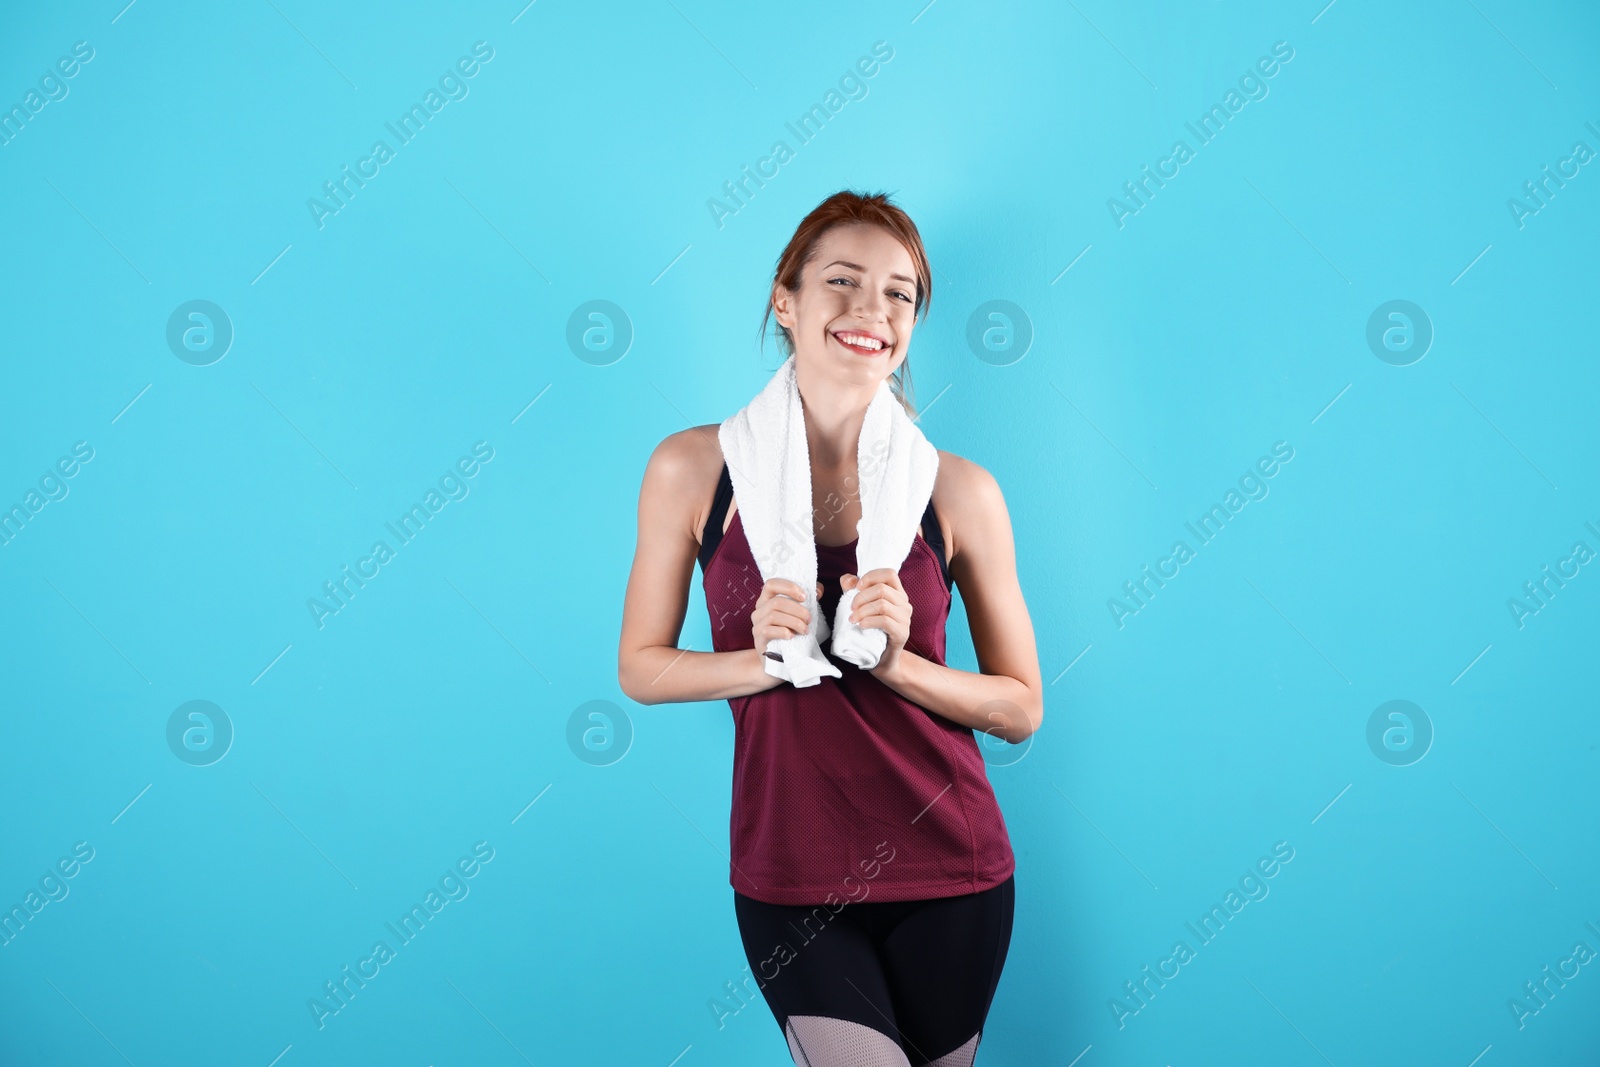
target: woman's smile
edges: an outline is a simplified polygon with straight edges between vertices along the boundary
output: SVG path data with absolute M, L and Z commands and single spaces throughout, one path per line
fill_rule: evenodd
M 853 330 L 840 330 L 829 334 L 834 340 L 847 350 L 858 355 L 869 357 L 884 355 L 892 350 L 892 346 L 884 338 L 872 332 Z M 876 347 L 872 346 L 875 341 Z

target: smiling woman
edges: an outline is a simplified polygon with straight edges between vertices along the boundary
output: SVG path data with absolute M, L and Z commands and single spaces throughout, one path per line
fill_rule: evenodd
M 641 486 L 638 545 L 627 588 L 618 669 L 622 691 L 643 704 L 727 699 L 735 722 L 729 877 L 747 959 L 760 969 L 780 942 L 804 939 L 760 988 L 797 1064 L 814 1067 L 870 1062 L 888 1067 L 971 1067 L 1007 953 L 1012 926 L 1016 857 L 973 730 L 1018 744 L 1043 722 L 1042 686 L 1031 624 L 1017 579 L 1010 523 L 996 480 L 974 463 L 940 450 L 930 495 L 908 501 L 920 521 L 903 561 L 856 574 L 866 504 L 911 495 L 906 484 L 862 477 L 878 462 L 864 430 L 869 412 L 897 402 L 914 421 L 908 355 L 915 323 L 928 309 L 932 275 L 916 226 L 887 196 L 839 192 L 804 218 L 776 263 L 768 307 L 797 389 L 810 477 L 810 536 L 815 548 L 816 595 L 784 577 L 764 577 L 746 530 L 716 423 L 672 434 L 652 454 Z M 851 590 L 850 622 L 883 632 L 885 649 L 870 669 L 826 651 L 834 670 L 800 684 L 772 672 L 768 645 L 812 632 L 813 609 L 829 620 Z M 714 652 L 677 648 L 695 558 L 701 563 Z M 981 673 L 945 665 L 945 628 L 956 584 L 961 588 Z M 869 874 L 871 899 L 840 899 L 837 889 Z M 757 501 L 750 501 L 751 530 L 768 522 Z
M 914 419 L 916 414 L 911 397 L 910 365 L 905 356 L 915 318 L 926 316 L 931 299 L 931 271 L 917 231 L 911 220 L 896 208 L 875 219 L 871 213 L 841 214 L 839 198 L 855 194 L 837 194 L 804 219 L 776 264 L 772 296 L 760 328 L 764 338 L 768 316 L 776 315 L 778 347 L 787 355 L 797 355 L 796 331 L 811 333 L 821 345 L 835 351 L 829 340 L 848 353 L 882 359 L 882 367 L 870 362 L 862 380 L 876 382 L 898 370 L 890 380 L 891 390 Z M 861 289 L 872 280 L 862 260 L 885 263 L 881 315 L 874 324 L 852 317 Z M 801 281 L 808 271 L 815 277 L 813 287 L 804 287 Z M 855 453 L 855 438 L 850 438 L 842 452 Z M 884 196 L 879 208 L 892 208 Z M 863 205 L 871 205 L 874 198 L 863 198 Z M 819 256 L 825 242 L 830 252 Z

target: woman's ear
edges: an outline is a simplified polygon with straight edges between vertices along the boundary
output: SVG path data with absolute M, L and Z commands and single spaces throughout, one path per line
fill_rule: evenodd
M 771 301 L 775 318 L 779 324 L 788 329 L 792 330 L 794 326 L 791 309 L 792 305 L 792 294 L 780 284 L 774 283 L 771 295 Z

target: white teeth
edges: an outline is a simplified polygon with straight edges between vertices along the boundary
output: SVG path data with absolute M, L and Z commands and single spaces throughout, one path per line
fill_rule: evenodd
M 852 334 L 835 334 L 841 342 L 872 350 L 878 350 L 884 347 L 881 341 Z

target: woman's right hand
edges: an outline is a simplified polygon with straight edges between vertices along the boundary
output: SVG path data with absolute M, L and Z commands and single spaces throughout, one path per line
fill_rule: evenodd
M 810 616 L 805 606 L 802 588 L 797 583 L 773 577 L 764 583 L 751 616 L 755 650 L 764 657 L 768 642 L 792 637 L 808 632 Z M 768 688 L 781 684 L 783 679 L 767 674 L 762 673 L 772 684 Z M 819 604 L 822 594 L 822 582 L 817 582 L 815 596 Z

